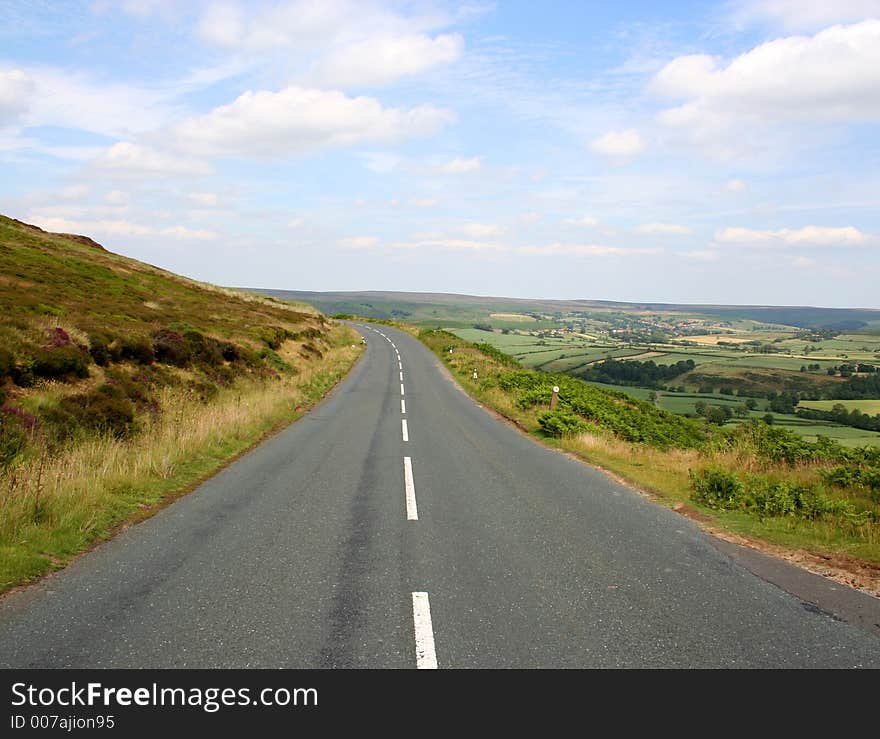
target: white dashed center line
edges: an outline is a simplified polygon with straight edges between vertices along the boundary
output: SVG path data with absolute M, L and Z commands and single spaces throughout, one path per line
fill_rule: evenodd
M 413 592 L 412 597 L 417 669 L 438 669 L 428 593 L 424 592 Z
M 404 386 L 402 382 L 400 386 L 401 396 L 403 396 L 405 395 Z
M 402 439 L 405 443 L 409 441 L 407 420 L 403 418 L 401 422 L 402 426 Z
M 400 380 L 402 383 L 403 379 L 403 373 L 401 370 L 399 373 Z
M 405 494 L 407 514 L 407 520 L 412 521 L 418 521 L 418 516 L 415 493 L 415 489 L 412 468 L 411 457 L 404 457 L 405 490 Z
M 401 414 L 406 414 L 406 408 L 405 401 L 402 397 L 401 400 Z

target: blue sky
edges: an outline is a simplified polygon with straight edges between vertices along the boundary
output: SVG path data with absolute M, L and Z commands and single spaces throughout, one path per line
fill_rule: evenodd
M 72 2 L 0 0 L 0 212 L 54 230 L 88 233 L 112 250 L 197 278 L 227 285 L 314 290 L 408 290 L 525 297 L 880 307 L 880 0 L 735 0 L 731 2 L 351 2 L 347 0 L 250 2 L 140 0 Z

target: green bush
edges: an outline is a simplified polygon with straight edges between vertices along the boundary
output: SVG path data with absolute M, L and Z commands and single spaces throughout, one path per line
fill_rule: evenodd
M 152 364 L 155 360 L 155 355 L 152 341 L 146 336 L 135 335 L 133 336 L 127 336 L 119 341 L 120 358 L 131 360 L 139 364 L 146 365 Z
M 708 507 L 723 510 L 739 510 L 762 517 L 781 517 L 788 516 L 811 520 L 833 515 L 854 518 L 859 515 L 848 501 L 828 498 L 814 487 L 796 482 L 752 475 L 741 481 L 732 473 L 720 467 L 709 467 L 695 474 L 691 473 L 692 499 Z
M 90 348 L 89 352 L 93 360 L 98 366 L 105 367 L 109 365 L 112 359 L 109 347 L 111 342 L 105 334 L 101 333 L 89 333 Z
M 189 331 L 184 334 L 184 337 L 192 355 L 193 361 L 209 367 L 215 367 L 223 364 L 224 360 L 220 343 L 216 340 L 197 331 Z
M 696 474 L 691 471 L 692 500 L 712 508 L 729 509 L 737 506 L 743 495 L 743 487 L 735 475 L 720 467 L 712 466 L 705 469 Z
M 106 383 L 89 392 L 68 396 L 60 401 L 59 406 L 77 421 L 80 426 L 87 429 L 110 434 L 118 438 L 123 438 L 131 433 L 133 428 L 135 416 L 134 406 L 118 386 Z
M 544 432 L 551 436 L 559 437 L 572 435 L 583 432 L 588 427 L 578 416 L 570 412 L 556 409 L 558 410 L 548 411 L 538 416 L 538 421 Z
M 89 362 L 89 356 L 74 344 L 49 348 L 38 348 L 33 353 L 33 374 L 37 377 L 52 379 L 64 379 L 77 378 L 82 379 L 89 376 L 88 366 Z
M 15 357 L 9 350 L 4 347 L 0 347 L 0 384 L 4 379 L 13 377 L 15 369 Z
M 13 462 L 26 448 L 29 437 L 36 425 L 36 419 L 30 414 L 20 409 L 2 405 L 0 409 L 0 466 L 6 466 Z
M 192 351 L 189 344 L 182 335 L 168 328 L 162 328 L 153 335 L 153 350 L 157 361 L 179 367 L 187 367 L 192 360 Z
M 289 338 L 289 334 L 287 330 L 281 327 L 265 327 L 260 330 L 259 335 L 260 340 L 264 342 L 270 350 L 276 350 Z

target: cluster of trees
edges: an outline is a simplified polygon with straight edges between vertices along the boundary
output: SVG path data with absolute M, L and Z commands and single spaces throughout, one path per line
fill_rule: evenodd
M 880 399 L 880 374 L 876 371 L 866 375 L 849 377 L 845 383 L 836 384 L 828 388 L 826 394 L 828 399 L 837 400 L 862 399 Z
M 658 365 L 651 360 L 643 361 L 634 360 L 624 361 L 608 358 L 602 362 L 587 368 L 577 374 L 582 379 L 601 383 L 655 387 L 662 381 L 671 379 L 694 369 L 695 365 L 693 360 L 684 360 L 668 365 Z
M 830 376 L 839 376 L 847 378 L 851 377 L 857 373 L 874 374 L 878 372 L 878 368 L 874 365 L 866 363 L 846 363 L 838 366 L 828 368 L 827 373 Z
M 880 414 L 873 416 L 862 412 L 857 409 L 849 410 L 842 404 L 835 404 L 831 411 L 803 408 L 797 409 L 797 415 L 807 419 L 829 421 L 865 430 L 880 431 Z

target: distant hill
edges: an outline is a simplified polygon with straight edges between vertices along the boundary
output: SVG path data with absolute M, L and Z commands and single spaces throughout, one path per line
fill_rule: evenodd
M 477 320 L 491 313 L 516 312 L 565 313 L 587 311 L 639 312 L 644 311 L 682 313 L 729 320 L 740 319 L 804 328 L 820 328 L 842 330 L 880 328 L 880 310 L 811 307 L 807 306 L 708 305 L 702 304 L 633 303 L 595 300 L 546 300 L 431 293 L 365 291 L 361 292 L 318 292 L 275 290 L 258 290 L 264 294 L 308 303 L 328 314 L 350 313 L 379 318 L 399 318 L 425 324 L 441 319 L 461 321 Z

